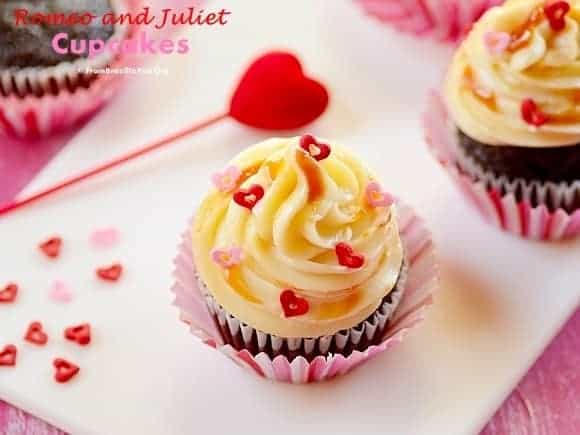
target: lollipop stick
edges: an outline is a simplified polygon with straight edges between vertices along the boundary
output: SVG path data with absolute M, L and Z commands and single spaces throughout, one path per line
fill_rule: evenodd
M 230 109 L 225 113 L 219 114 L 146 146 L 67 179 L 35 194 L 18 200 L 0 207 L 0 216 L 40 200 L 52 194 L 159 149 L 195 132 L 229 117 L 247 126 L 268 130 L 288 130 L 300 128 L 310 123 L 323 114 L 329 104 L 329 94 L 324 85 L 307 76 L 298 58 L 290 52 L 272 51 L 257 57 L 244 73 L 230 101 Z
M 228 117 L 229 113 L 222 113 L 209 118 L 196 124 L 150 144 L 109 161 L 94 168 L 80 173 L 38 192 L 7 204 L 0 207 L 0 216 L 4 215 L 30 204 L 38 201 L 54 193 L 93 177 L 99 174 L 119 166 L 160 149 L 197 131 L 216 123 Z

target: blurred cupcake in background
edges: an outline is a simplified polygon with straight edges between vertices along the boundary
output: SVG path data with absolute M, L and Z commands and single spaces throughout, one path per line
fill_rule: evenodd
M 23 139 L 35 139 L 52 134 L 80 123 L 96 112 L 114 93 L 120 77 L 113 75 L 98 75 L 90 71 L 120 65 L 121 55 L 107 50 L 89 57 L 88 46 L 90 40 L 100 40 L 106 42 L 113 39 L 123 41 L 128 37 L 130 30 L 126 25 L 103 25 L 101 17 L 110 12 L 119 13 L 127 11 L 132 0 L 3 0 L 0 4 L 0 134 Z M 66 34 L 68 40 L 61 41 L 58 46 L 66 49 L 67 53 L 58 53 L 53 46 L 53 39 L 59 34 Z M 66 20 L 76 14 L 76 20 L 54 23 L 36 22 L 38 16 L 55 20 L 60 15 Z M 83 41 L 84 46 L 77 45 L 79 54 L 75 54 L 69 45 L 72 40 Z M 91 13 L 94 17 L 88 25 L 79 19 Z
M 368 15 L 383 23 L 403 32 L 449 42 L 455 42 L 463 38 L 473 25 L 486 10 L 503 2 L 503 0 L 353 0 L 361 6 Z
M 445 82 L 443 103 L 434 95 L 426 118 L 427 136 L 434 152 L 488 219 L 504 229 L 527 238 L 553 240 L 576 236 L 580 231 L 580 1 L 510 0 L 504 6 L 490 10 L 476 25 L 455 55 Z
M 423 309 L 429 305 L 437 280 L 430 238 L 421 221 L 410 209 L 395 202 L 365 165 L 343 147 L 308 135 L 299 138 L 271 139 L 246 150 L 234 159 L 226 169 L 212 177 L 216 188 L 203 200 L 177 260 L 175 293 L 182 317 L 203 340 L 262 376 L 282 381 L 299 383 L 323 380 L 345 373 L 363 361 L 401 340 L 406 331 L 421 319 Z

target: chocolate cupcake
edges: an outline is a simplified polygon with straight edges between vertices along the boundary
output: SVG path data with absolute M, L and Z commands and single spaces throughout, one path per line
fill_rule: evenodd
M 474 27 L 455 55 L 446 79 L 444 93 L 445 109 L 449 114 L 449 127 L 453 136 L 453 146 L 439 155 L 457 167 L 458 171 L 490 194 L 491 207 L 475 187 L 472 196 L 487 216 L 489 207 L 498 210 L 493 219 L 506 229 L 514 226 L 521 235 L 529 235 L 531 225 L 540 225 L 545 233 L 540 235 L 536 227 L 534 238 L 556 239 L 577 234 L 577 212 L 580 208 L 580 1 L 512 0 L 488 11 Z M 432 143 L 442 136 L 430 125 L 428 131 Z M 511 216 L 513 201 L 520 206 L 520 216 Z M 552 217 L 557 215 L 558 226 L 554 229 Z M 440 150 L 446 146 L 439 140 L 436 147 Z M 510 223 L 509 219 L 520 220 L 519 224 Z M 463 188 L 470 188 L 462 181 Z
M 86 58 L 87 54 L 76 54 L 72 53 L 58 54 L 52 47 L 53 38 L 60 33 L 66 33 L 70 39 L 83 40 L 93 40 L 98 39 L 106 41 L 114 35 L 114 27 L 110 25 L 103 25 L 100 18 L 113 10 L 108 0 L 97 0 L 92 2 L 56 0 L 37 1 L 23 0 L 4 0 L 0 5 L 0 69 L 16 69 L 28 67 L 46 67 L 55 66 L 63 62 L 72 62 L 80 58 Z M 46 17 L 46 21 L 53 21 L 59 24 L 33 24 L 40 21 L 37 17 Z M 91 24 L 83 24 L 83 16 L 90 16 Z
M 198 211 L 193 230 L 193 251 L 200 282 L 207 291 L 208 304 L 226 342 L 238 349 L 245 348 L 253 354 L 263 352 L 272 357 L 281 354 L 291 359 L 299 355 L 309 360 L 333 352 L 347 356 L 354 350 L 362 351 L 381 338 L 390 316 L 401 299 L 406 273 L 403 248 L 399 233 L 396 210 L 391 198 L 383 192 L 372 174 L 356 159 L 340 147 L 319 142 L 310 135 L 300 138 L 271 140 L 243 152 L 229 167 L 240 170 L 237 178 L 231 168 L 217 183 L 218 189 L 206 197 Z M 232 318 L 236 327 L 232 330 Z
M 176 303 L 181 309 L 183 320 L 190 324 L 194 333 L 236 361 L 248 365 L 262 376 L 289 382 L 306 382 L 322 380 L 344 373 L 389 346 L 422 318 L 421 311 L 430 303 L 437 277 L 429 235 L 419 219 L 385 192 L 372 172 L 344 148 L 308 135 L 298 138 L 272 139 L 245 150 L 233 160 L 226 169 L 212 177 L 215 187 L 202 201 L 176 263 Z
M 12 136 L 30 138 L 45 135 L 83 120 L 87 115 L 95 111 L 109 96 L 108 86 L 102 86 L 117 81 L 111 77 L 101 77 L 90 71 L 108 67 L 119 61 L 120 55 L 108 49 L 89 57 L 89 41 L 99 41 L 122 40 L 128 36 L 128 27 L 103 24 L 101 18 L 107 13 L 125 11 L 125 0 L 68 1 L 64 0 L 3 0 L 0 4 L 0 132 Z M 57 44 L 62 50 L 57 50 L 53 47 L 55 35 L 65 34 L 67 40 Z M 77 43 L 76 50 L 71 46 Z

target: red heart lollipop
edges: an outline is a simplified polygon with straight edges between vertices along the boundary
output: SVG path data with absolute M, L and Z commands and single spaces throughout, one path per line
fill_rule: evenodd
M 298 59 L 293 54 L 282 52 L 272 52 L 258 59 L 252 63 L 242 78 L 231 100 L 229 115 L 242 123 L 254 127 L 265 129 L 280 130 L 294 129 L 305 125 L 317 118 L 326 110 L 329 100 L 328 92 L 322 84 L 306 76 Z
M 230 107 L 226 113 L 218 114 L 141 148 L 68 178 L 31 196 L 0 206 L 0 216 L 46 197 L 52 194 L 164 147 L 197 131 L 230 117 L 250 127 L 275 130 L 283 130 L 300 128 L 314 121 L 326 110 L 329 102 L 329 95 L 323 84 L 310 78 L 305 75 L 301 64 L 296 56 L 290 53 L 275 51 L 264 54 L 255 60 L 244 74 L 230 101 Z

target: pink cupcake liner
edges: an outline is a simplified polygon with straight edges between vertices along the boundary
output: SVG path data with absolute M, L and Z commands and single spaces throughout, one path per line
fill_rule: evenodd
M 282 354 L 272 358 L 263 352 L 254 356 L 247 350 L 237 350 L 229 344 L 224 344 L 220 333 L 206 302 L 206 296 L 198 283 L 191 245 L 190 230 L 185 231 L 175 263 L 173 291 L 176 297 L 173 304 L 179 308 L 181 320 L 188 324 L 193 335 L 230 358 L 238 365 L 261 377 L 277 381 L 300 384 L 327 380 L 347 373 L 364 362 L 401 342 L 411 329 L 424 319 L 425 311 L 433 302 L 433 294 L 438 286 L 438 273 L 431 236 L 423 222 L 409 207 L 399 204 L 399 218 L 400 231 L 408 262 L 408 268 L 405 287 L 400 301 L 388 324 L 381 342 L 377 345 L 372 345 L 363 352 L 354 351 L 347 357 L 340 354 L 329 354 L 325 356 L 318 356 L 309 362 L 301 355 L 290 361 Z
M 509 181 L 506 177 L 498 177 L 491 173 L 480 172 L 476 181 L 470 176 L 460 170 L 457 164 L 458 149 L 456 136 L 443 99 L 436 91 L 429 96 L 428 107 L 423 120 L 427 143 L 432 153 L 457 185 L 464 196 L 475 206 L 486 221 L 505 231 L 525 239 L 547 241 L 557 241 L 580 236 L 580 209 L 569 213 L 563 207 L 570 203 L 580 192 L 580 182 L 559 184 L 553 183 L 528 182 L 519 179 Z M 555 206 L 553 212 L 545 205 L 533 206 L 529 198 L 533 196 L 548 201 Z M 523 200 L 518 200 L 515 192 L 519 192 Z
M 504 0 L 355 0 L 365 11 L 369 15 L 399 31 L 423 37 L 428 37 L 447 42 L 457 42 L 470 30 L 472 25 L 489 8 L 501 4 Z
M 113 97 L 120 87 L 122 75 L 98 75 L 87 87 L 80 85 L 87 80 L 81 71 L 88 67 L 96 69 L 105 67 L 120 68 L 128 66 L 129 56 L 119 55 L 113 58 L 110 54 L 104 54 L 91 59 L 83 59 L 46 68 L 25 68 L 15 72 L 7 70 L 0 72 L 0 135 L 22 140 L 32 140 L 42 138 L 68 129 L 82 123 L 91 117 L 98 111 Z M 113 4 L 117 6 L 116 10 L 133 10 L 140 4 L 138 0 L 114 0 Z M 112 38 L 125 38 L 130 30 L 126 28 L 117 28 Z

